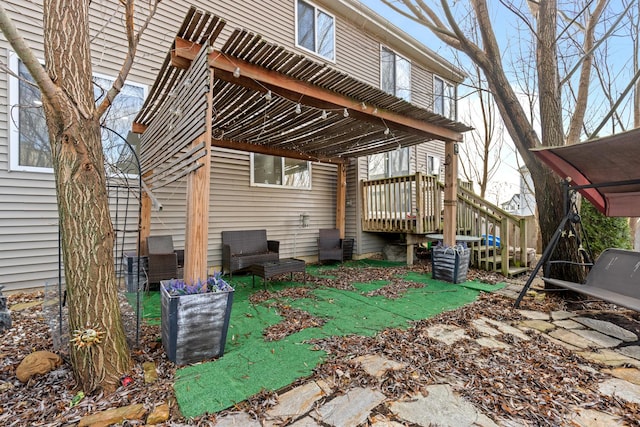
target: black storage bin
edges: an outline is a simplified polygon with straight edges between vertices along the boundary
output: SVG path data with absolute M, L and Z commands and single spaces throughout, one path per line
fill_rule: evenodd
M 432 278 L 453 283 L 460 283 L 467 280 L 467 275 L 470 262 L 470 248 L 459 245 L 453 247 L 435 246 L 432 247 Z

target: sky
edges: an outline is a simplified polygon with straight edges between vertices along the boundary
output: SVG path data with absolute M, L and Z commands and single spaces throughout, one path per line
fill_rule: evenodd
M 401 15 L 384 5 L 381 0 L 359 0 L 364 4 L 379 14 L 429 48 L 451 62 L 456 63 L 457 59 L 464 61 L 469 61 L 462 54 L 458 54 L 438 39 L 425 27 Z M 491 183 L 493 198 L 488 193 L 487 198 L 494 202 L 501 202 L 510 199 L 513 194 L 519 192 L 519 175 L 517 171 L 522 162 L 517 161 L 516 151 L 508 135 L 505 130 L 505 141 L 506 145 L 501 154 L 500 170 Z M 607 72 L 611 72 L 620 87 L 618 93 L 623 89 L 633 73 L 630 64 L 622 61 L 630 61 L 632 49 L 631 39 L 626 32 L 622 31 L 610 39 L 609 50 L 610 55 L 605 61 L 607 65 Z M 511 12 L 506 11 L 504 7 L 491 9 L 492 21 L 501 25 L 494 25 L 494 30 L 502 48 L 508 47 L 512 51 L 518 51 L 517 39 L 514 35 L 514 29 L 517 19 Z M 588 125 L 593 129 L 608 109 L 609 102 L 598 96 L 597 90 L 592 90 L 590 96 L 590 103 L 586 120 L 592 120 Z M 458 120 L 477 128 L 481 127 L 479 123 L 473 123 L 473 112 L 477 110 L 477 101 L 469 97 L 463 98 L 459 96 L 458 107 Z M 621 11 L 625 2 L 615 0 L 607 5 L 614 10 Z M 627 103 L 623 113 L 630 124 L 631 105 Z M 600 131 L 601 136 L 622 130 L 610 128 Z M 465 87 L 459 87 L 459 95 L 465 93 Z M 505 63 L 511 60 L 508 52 L 505 56 Z M 597 86 L 596 82 L 592 83 L 592 87 Z M 489 1 L 490 7 L 495 3 Z M 612 17 L 608 22 L 614 22 Z
M 364 4 L 429 48 L 451 62 L 456 63 L 456 52 L 438 39 L 432 32 L 422 25 L 402 16 L 385 5 L 379 0 L 359 0 Z M 499 169 L 492 181 L 492 185 L 487 194 L 487 198 L 493 202 L 504 202 L 510 199 L 514 194 L 519 192 L 519 183 L 520 177 L 517 170 L 520 165 L 516 158 L 516 151 L 508 135 L 505 130 L 505 137 L 506 143 L 501 153 L 501 160 Z M 477 110 L 477 98 L 466 97 L 458 101 L 458 120 L 477 128 L 481 127 L 481 123 L 473 123 L 471 111 Z M 508 26 L 499 26 L 499 30 L 506 31 Z M 464 88 L 458 90 L 463 93 Z M 479 191 L 477 185 L 475 191 Z

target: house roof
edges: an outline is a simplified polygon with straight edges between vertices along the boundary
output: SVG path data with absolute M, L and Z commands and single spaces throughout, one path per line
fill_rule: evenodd
M 134 131 L 141 132 L 158 120 L 166 121 L 168 109 L 176 110 L 176 91 L 183 91 L 185 78 L 193 61 L 206 45 L 208 65 L 214 74 L 213 86 L 212 145 L 249 151 L 268 153 L 287 157 L 334 162 L 421 143 L 429 140 L 460 141 L 462 132 L 470 130 L 468 126 L 436 114 L 351 77 L 346 73 L 264 40 L 261 36 L 241 29 L 235 30 L 218 51 L 212 47 L 225 25 L 225 20 L 210 13 L 191 8 L 181 27 L 142 109 L 135 120 Z M 175 138 L 166 136 L 177 131 L 169 126 L 154 132 L 154 155 L 141 156 L 143 172 L 153 170 L 170 151 L 177 155 L 180 150 L 157 147 L 161 139 L 166 144 L 175 144 Z
M 566 146 L 541 148 L 532 150 L 540 159 L 554 170 L 558 175 L 569 180 L 569 184 L 574 187 L 594 205 L 599 211 L 608 216 L 623 217 L 635 217 L 640 216 L 640 151 L 640 128 L 630 131 L 578 144 Z

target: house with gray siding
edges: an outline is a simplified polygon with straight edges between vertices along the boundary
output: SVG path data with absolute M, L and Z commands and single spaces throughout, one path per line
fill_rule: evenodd
M 336 164 L 277 155 L 287 151 L 253 152 L 227 144 L 213 144 L 207 154 L 211 159 L 207 263 L 213 270 L 221 267 L 221 231 L 266 228 L 269 239 L 279 240 L 281 257 L 297 257 L 311 262 L 316 259 L 318 229 L 336 227 L 336 210 L 344 209 L 344 235 L 355 239 L 354 257 L 364 257 L 381 252 L 385 244 L 396 236 L 363 231 L 361 181 L 418 174 L 443 176 L 445 144 L 438 139 L 426 138 L 387 150 L 347 158 L 344 206 L 338 206 Z M 213 13 L 226 22 L 218 39 L 222 45 L 241 28 L 312 63 L 324 65 L 356 82 L 387 93 L 402 103 L 433 114 L 439 121 L 456 127 L 456 88 L 465 75 L 453 65 L 356 0 L 281 0 L 269 2 L 220 0 L 197 2 L 197 8 Z M 0 33 L 0 61 L 10 71 L 0 70 L 0 118 L 0 284 L 11 290 L 57 283 L 59 272 L 57 211 L 53 176 L 37 93 L 26 81 L 29 77 L 4 37 Z M 115 182 L 112 201 L 114 222 L 119 231 L 117 258 L 125 251 L 135 251 L 138 210 L 140 195 L 152 195 L 149 235 L 172 235 L 176 248 L 185 246 L 187 175 L 163 181 L 162 177 L 144 184 L 142 192 L 122 188 L 137 186 L 136 168 L 126 144 L 133 122 L 143 117 L 142 109 L 168 51 L 173 47 L 181 21 L 192 5 L 187 1 L 163 2 L 142 39 L 136 61 L 120 97 L 105 120 L 104 141 L 109 173 Z M 126 47 L 117 2 L 99 0 L 91 2 L 93 40 L 92 60 L 97 100 L 117 75 Z M 6 0 L 5 7 L 39 58 L 44 58 L 42 46 L 42 5 L 21 0 Z M 226 140 L 222 126 L 213 131 L 212 140 Z M 309 107 L 298 113 L 293 103 L 291 114 L 309 114 Z M 329 108 L 326 113 L 335 117 L 343 111 Z M 276 112 L 263 114 L 263 119 L 272 119 Z M 303 214 L 310 220 L 305 224 L 300 223 Z M 326 114 L 316 107 L 313 113 Z M 181 117 L 175 113 L 176 127 Z

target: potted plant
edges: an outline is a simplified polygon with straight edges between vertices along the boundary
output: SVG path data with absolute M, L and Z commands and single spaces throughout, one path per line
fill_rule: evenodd
M 169 359 L 178 365 L 193 363 L 208 359 L 223 356 L 233 299 L 234 290 L 222 277 L 222 273 L 218 272 L 204 281 L 199 280 L 194 283 L 188 283 L 181 279 L 174 279 L 161 281 L 161 316 L 162 342 Z
M 441 242 L 432 247 L 432 278 L 453 283 L 459 283 L 467 280 L 467 274 L 470 262 L 470 248 L 465 244 L 457 244 L 453 246 L 444 246 Z

